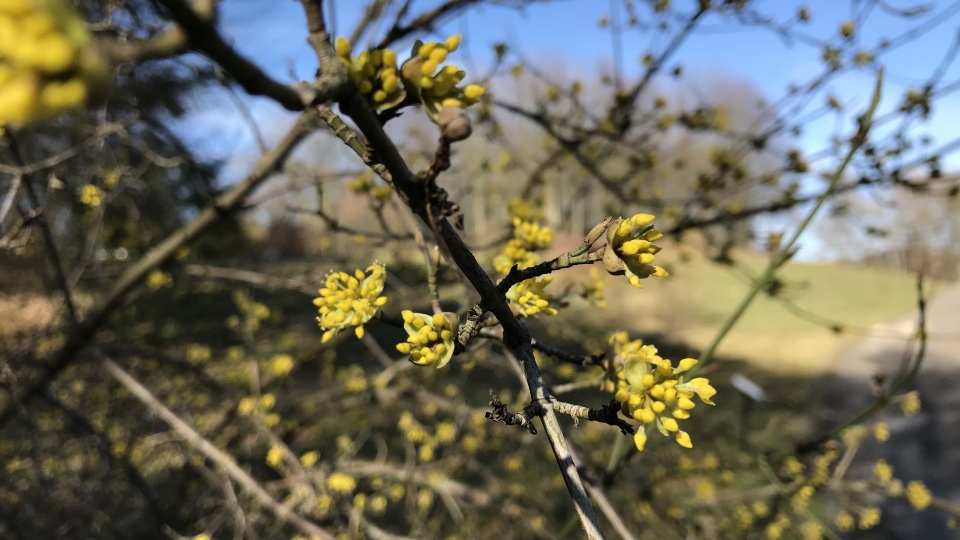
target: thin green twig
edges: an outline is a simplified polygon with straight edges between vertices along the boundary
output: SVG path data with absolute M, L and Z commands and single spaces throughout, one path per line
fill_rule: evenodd
M 873 118 L 880 100 L 884 72 L 880 70 L 871 102 L 866 112 L 860 117 L 858 132 L 850 139 L 850 147 L 843 160 L 832 174 L 828 176 L 829 184 L 787 243 L 771 256 L 771 260 L 753 286 L 721 328 L 699 358 L 700 362 L 696 368 L 698 370 L 702 369 L 712 361 L 718 346 L 746 312 L 753 301 L 772 279 L 777 271 L 791 256 L 799 238 L 828 199 L 837 188 L 853 158 L 866 142 Z

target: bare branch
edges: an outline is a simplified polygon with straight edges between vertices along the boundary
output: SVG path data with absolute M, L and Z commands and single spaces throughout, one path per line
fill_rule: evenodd
M 297 514 L 267 493 L 259 483 L 239 466 L 230 455 L 223 452 L 211 443 L 164 405 L 146 388 L 109 358 L 104 357 L 100 362 L 104 369 L 155 415 L 167 424 L 185 440 L 208 459 L 215 463 L 247 492 L 279 519 L 295 527 L 305 534 L 331 540 L 334 537 L 316 525 Z

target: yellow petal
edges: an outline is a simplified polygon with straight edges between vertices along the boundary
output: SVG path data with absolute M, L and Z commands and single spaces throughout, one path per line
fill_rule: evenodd
M 645 444 L 647 440 L 647 437 L 643 429 L 641 427 L 634 436 L 634 441 L 636 446 L 638 450 L 642 452 L 644 449 Z

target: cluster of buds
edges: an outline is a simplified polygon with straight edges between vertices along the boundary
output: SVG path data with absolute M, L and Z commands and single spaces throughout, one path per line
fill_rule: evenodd
M 589 279 L 581 283 L 581 287 L 580 296 L 591 304 L 601 309 L 607 308 L 604 293 L 605 282 L 601 278 L 601 273 L 596 270 L 596 268 L 591 268 Z
M 546 227 L 534 222 L 526 222 L 518 219 L 513 219 L 514 231 L 514 237 L 518 240 L 523 243 L 526 248 L 535 251 L 546 249 L 552 244 L 554 233 L 550 227 Z
M 348 40 L 342 36 L 337 39 L 335 46 L 337 54 L 343 64 L 347 67 L 349 75 L 357 85 L 369 104 L 376 109 L 385 109 L 399 104 L 405 96 L 399 76 L 396 52 L 390 49 L 375 50 L 362 52 L 356 57 L 352 57 L 352 47 Z
M 69 3 L 62 0 L 6 0 L 0 3 L 0 126 L 7 124 L 17 125 L 51 116 L 84 103 L 103 100 L 111 84 L 110 66 L 94 51 L 86 24 Z
M 368 171 L 351 179 L 346 182 L 347 189 L 359 195 L 372 195 L 377 202 L 384 203 L 390 199 L 393 191 L 389 185 L 375 182 L 374 176 L 372 171 Z
M 406 341 L 396 345 L 396 349 L 401 353 L 408 355 L 412 363 L 423 366 L 434 365 L 438 368 L 444 367 L 453 355 L 455 334 L 459 325 L 455 314 L 443 314 L 439 313 L 432 315 L 417 313 L 405 309 L 401 314 L 408 337 Z
M 465 79 L 466 73 L 453 64 L 443 65 L 449 53 L 456 51 L 461 41 L 461 35 L 452 35 L 443 42 L 415 42 L 410 58 L 402 65 L 401 72 L 411 92 L 416 92 L 427 114 L 436 122 L 443 108 L 448 107 L 463 109 L 477 103 L 486 90 L 477 84 L 470 84 L 463 87 L 457 86 Z
M 554 280 L 551 274 L 539 277 L 526 280 L 511 287 L 506 296 L 511 305 L 519 315 L 525 317 L 536 316 L 540 314 L 551 315 L 557 314 L 557 310 L 549 305 L 552 295 L 546 292 L 544 288 Z
M 652 243 L 663 237 L 651 223 L 655 217 L 648 214 L 637 214 L 629 218 L 616 220 L 607 227 L 607 238 L 608 246 L 604 254 L 603 263 L 606 270 L 615 275 L 627 274 L 630 285 L 642 289 L 641 280 L 651 276 L 664 277 L 669 274 L 663 268 L 652 264 L 660 248 Z
M 507 201 L 507 206 L 508 212 L 512 220 L 520 219 L 522 221 L 528 221 L 535 222 L 543 219 L 543 213 L 540 208 L 527 199 L 523 198 L 512 198 Z
M 362 338 L 364 334 L 363 325 L 369 321 L 386 302 L 388 298 L 381 296 L 384 286 L 386 273 L 384 265 L 375 263 L 369 266 L 365 272 L 357 269 L 352 276 L 344 272 L 331 272 L 326 279 L 325 288 L 319 290 L 320 296 L 313 301 L 319 309 L 318 323 L 325 331 L 321 340 L 325 343 L 329 341 L 343 329 L 354 325 L 356 337 Z
M 692 398 L 697 395 L 703 403 L 714 405 L 710 398 L 716 394 L 708 379 L 700 377 L 685 381 L 686 373 L 699 362 L 691 358 L 682 359 L 675 368 L 670 361 L 657 355 L 657 349 L 652 345 L 638 345 L 630 346 L 621 368 L 616 372 L 617 384 L 615 398 L 620 404 L 623 413 L 645 425 L 654 424 L 663 436 L 673 436 L 678 444 L 686 448 L 693 448 L 690 436 L 680 429 L 678 420 L 688 419 L 695 404 Z M 643 451 L 647 438 L 644 430 L 640 428 L 633 438 L 639 451 Z
M 540 262 L 540 258 L 535 252 L 549 248 L 553 240 L 554 233 L 552 229 L 534 222 L 524 221 L 518 218 L 513 218 L 514 231 L 513 238 L 509 240 L 502 253 L 494 259 L 494 265 L 497 272 L 503 275 L 507 274 L 514 265 L 521 269 L 527 268 Z
M 368 103 L 377 110 L 385 110 L 399 105 L 405 101 L 419 102 L 432 121 L 440 126 L 446 138 L 451 141 L 461 140 L 469 136 L 471 129 L 468 120 L 463 113 L 464 109 L 478 102 L 485 91 L 483 87 L 475 84 L 459 86 L 467 75 L 454 64 L 443 65 L 448 55 L 459 47 L 461 35 L 452 35 L 443 42 L 416 42 L 409 58 L 398 69 L 398 56 L 392 49 L 375 49 L 353 56 L 352 46 L 346 38 L 339 37 L 335 44 L 336 53 Z

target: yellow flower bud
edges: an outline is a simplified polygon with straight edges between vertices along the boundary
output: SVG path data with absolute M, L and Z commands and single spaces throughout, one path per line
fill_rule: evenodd
M 634 441 L 638 451 L 643 451 L 647 438 L 645 433 L 643 429 L 638 429 L 634 436 Z
M 384 49 L 382 55 L 382 60 L 384 65 L 390 67 L 396 68 L 397 62 L 397 56 L 396 52 L 390 49 Z
M 431 53 L 438 44 L 435 42 L 428 42 L 421 45 L 418 51 L 418 55 L 424 59 L 428 59 Z
M 698 360 L 691 358 L 685 358 L 679 362 L 679 371 L 688 371 L 698 363 Z
M 336 41 L 335 48 L 338 56 L 345 58 L 349 57 L 351 53 L 351 45 L 349 41 L 343 36 L 339 36 Z
M 460 34 L 456 34 L 449 37 L 445 40 L 445 45 L 447 49 L 451 52 L 453 52 L 457 50 L 461 42 L 462 37 Z
M 464 89 L 464 95 L 467 99 L 474 100 L 478 99 L 485 93 L 485 89 L 481 86 L 474 84 L 469 84 Z

